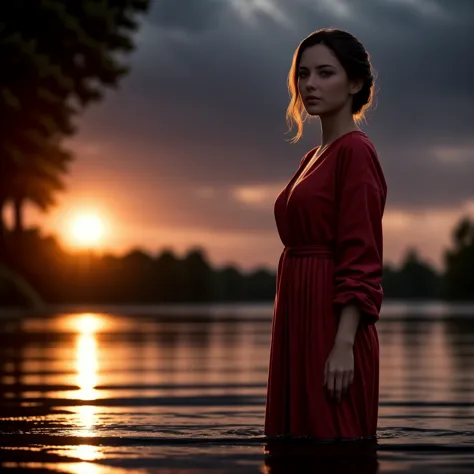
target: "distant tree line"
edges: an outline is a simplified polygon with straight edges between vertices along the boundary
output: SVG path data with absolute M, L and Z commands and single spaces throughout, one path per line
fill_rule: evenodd
M 24 231 L 22 242 L 22 252 L 17 253 L 15 267 L 46 301 L 53 303 L 139 304 L 168 303 L 239 302 L 272 301 L 275 295 L 276 276 L 274 271 L 263 268 L 248 272 L 241 272 L 237 266 L 229 265 L 219 268 L 213 268 L 207 259 L 203 249 L 192 249 L 180 259 L 170 250 L 165 249 L 156 257 L 140 250 L 134 250 L 120 257 L 112 255 L 97 255 L 91 252 L 85 252 L 74 254 L 64 251 L 52 237 L 42 237 L 37 230 Z M 451 248 L 445 252 L 445 270 L 442 274 L 420 258 L 415 250 L 409 250 L 404 260 L 398 268 L 388 265 L 384 268 L 383 285 L 386 298 L 430 300 L 435 299 L 458 300 L 474 300 L 474 222 L 466 218 L 461 220 L 453 231 Z M 22 298 L 5 281 L 0 288 L 0 304 L 15 304 Z

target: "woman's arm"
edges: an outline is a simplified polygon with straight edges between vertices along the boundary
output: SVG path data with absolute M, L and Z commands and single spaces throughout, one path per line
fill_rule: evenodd
M 344 307 L 341 311 L 337 334 L 335 340 L 332 351 L 327 360 L 325 370 L 324 385 L 326 385 L 330 395 L 340 401 L 342 394 L 346 392 L 353 380 L 354 372 L 354 365 L 353 348 L 356 334 L 362 314 L 356 305 L 352 304 Z
M 327 360 L 324 383 L 332 395 L 339 399 L 348 388 L 353 379 L 354 371 L 353 348 L 359 324 L 374 324 L 378 319 L 383 294 L 381 285 L 382 271 L 382 219 L 385 202 L 386 190 L 385 181 L 374 149 L 368 142 L 358 141 L 342 151 L 337 178 L 339 184 L 337 218 L 336 253 L 335 260 L 333 306 L 335 316 L 338 320 L 338 328 L 333 348 Z
M 357 305 L 351 304 L 344 307 L 341 311 L 337 334 L 336 333 L 335 344 L 345 345 L 352 348 L 361 317 L 361 313 Z
M 378 321 L 383 293 L 381 285 L 383 261 L 383 239 L 382 224 L 386 195 L 386 185 L 376 153 L 372 146 L 364 141 L 358 141 L 342 152 L 337 174 L 338 186 L 335 246 L 334 288 L 333 305 L 336 317 L 340 317 L 344 308 L 349 305 L 357 305 L 365 324 Z

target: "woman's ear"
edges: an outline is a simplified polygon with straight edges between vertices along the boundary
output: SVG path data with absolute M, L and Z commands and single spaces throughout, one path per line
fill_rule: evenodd
M 353 95 L 357 94 L 362 88 L 363 86 L 363 81 L 362 79 L 358 79 L 356 80 L 352 80 L 350 83 L 350 94 Z

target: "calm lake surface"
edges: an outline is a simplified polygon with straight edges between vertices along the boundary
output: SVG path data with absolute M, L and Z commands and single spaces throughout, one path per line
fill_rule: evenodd
M 450 306 L 437 303 L 411 304 L 386 302 L 378 326 L 381 348 L 381 388 L 378 440 L 369 444 L 320 444 L 304 441 L 268 443 L 262 432 L 271 327 L 272 304 L 186 307 L 57 308 L 46 315 L 0 314 L 0 464 L 2 472 L 98 474 L 147 473 L 171 474 L 226 473 L 277 473 L 310 472 L 339 474 L 358 473 L 362 474 L 423 472 L 452 474 L 474 472 L 474 305 Z

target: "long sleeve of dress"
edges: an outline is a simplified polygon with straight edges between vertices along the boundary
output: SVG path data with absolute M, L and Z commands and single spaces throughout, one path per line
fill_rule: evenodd
M 338 316 L 342 308 L 349 304 L 355 304 L 362 313 L 362 321 L 371 324 L 378 320 L 384 292 L 381 285 L 383 262 L 383 243 L 382 220 L 385 205 L 387 190 L 385 179 L 375 150 L 370 143 L 360 140 L 349 143 L 340 152 L 337 174 L 337 208 L 336 253 L 333 305 Z

